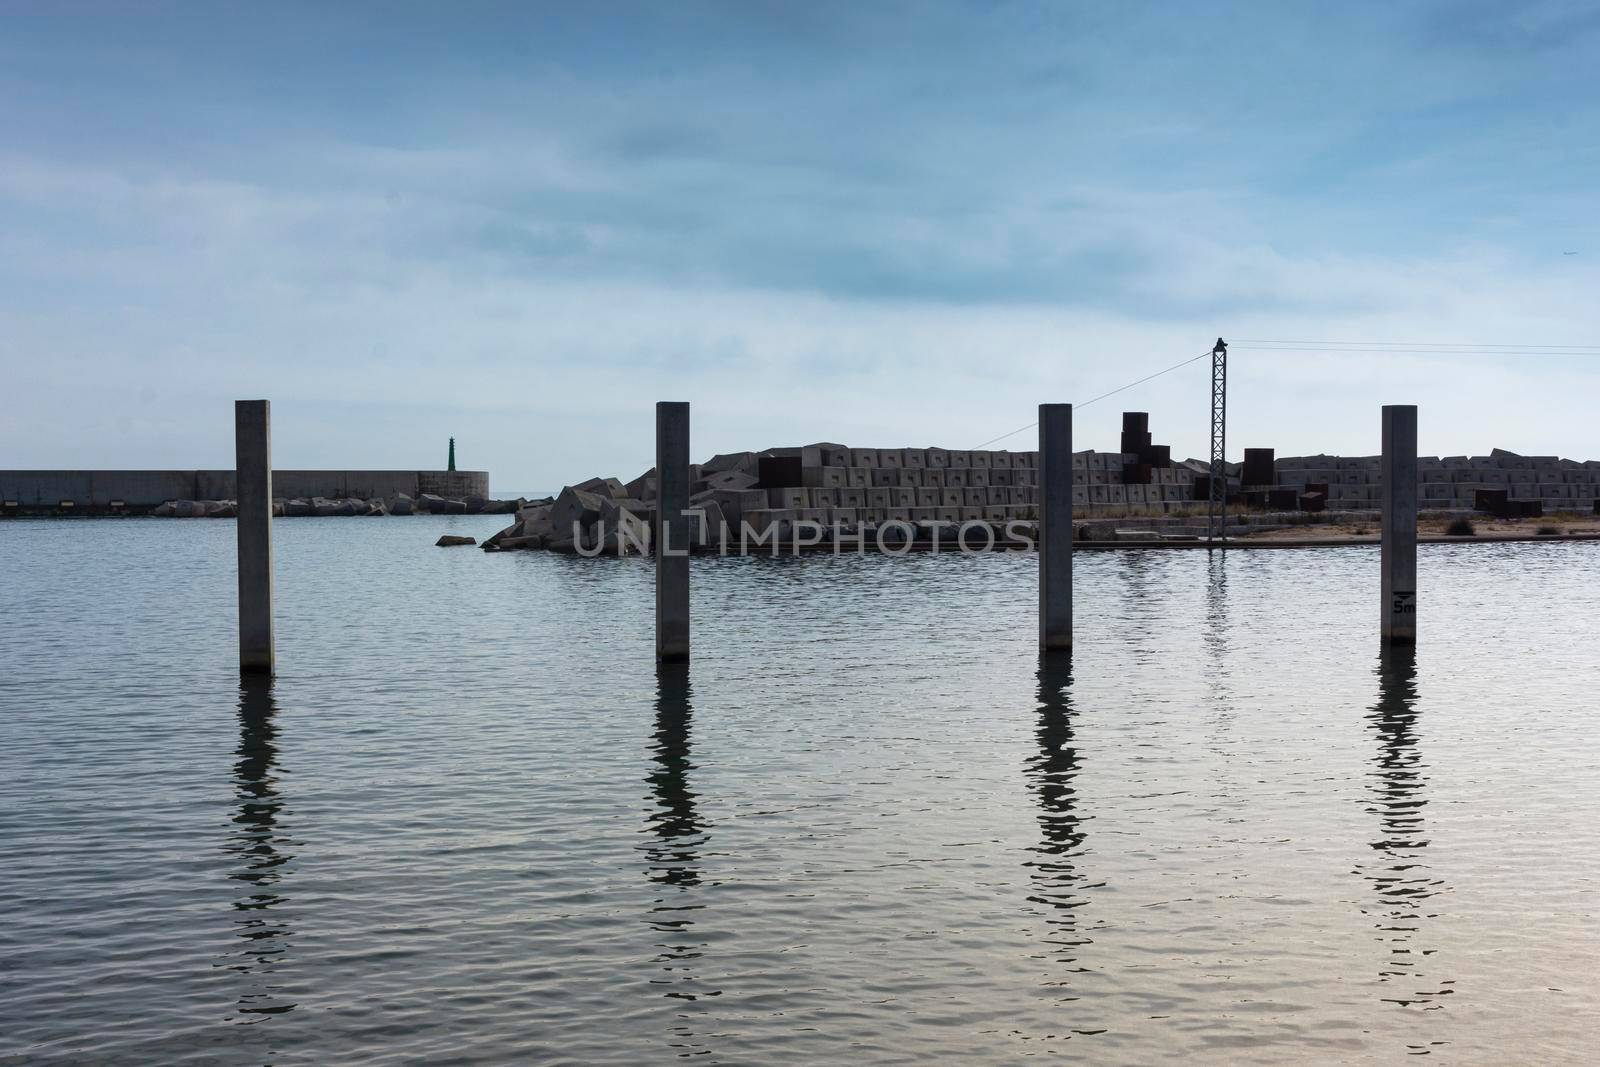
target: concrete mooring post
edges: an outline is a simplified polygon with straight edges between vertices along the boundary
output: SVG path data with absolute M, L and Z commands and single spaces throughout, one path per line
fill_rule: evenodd
M 271 523 L 272 515 L 272 478 L 270 440 L 270 403 L 266 400 L 240 400 L 235 403 L 236 446 L 237 552 L 240 672 L 271 675 L 275 670 L 275 649 L 273 624 Z
M 690 405 L 686 402 L 658 402 L 656 408 L 656 460 L 657 500 L 652 540 L 656 573 L 656 655 L 659 663 L 688 662 L 690 652 L 689 543 L 689 495 Z
M 1047 649 L 1071 648 L 1072 642 L 1072 564 L 1073 536 L 1072 406 L 1068 404 L 1040 404 L 1039 409 L 1039 494 L 1040 498 L 1039 547 L 1039 626 L 1041 647 Z
M 1387 405 L 1382 408 L 1381 515 L 1381 557 L 1382 639 L 1385 644 L 1413 644 L 1416 640 L 1417 587 L 1416 578 L 1418 500 L 1417 445 L 1417 407 L 1413 405 Z

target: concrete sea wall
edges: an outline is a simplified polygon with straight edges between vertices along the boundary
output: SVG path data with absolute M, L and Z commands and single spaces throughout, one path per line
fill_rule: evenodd
M 13 502 L 21 512 L 58 511 L 105 512 L 118 505 L 132 511 L 144 511 L 171 500 L 231 500 L 235 498 L 235 472 L 231 470 L 0 470 L 0 501 Z M 479 471 L 312 470 L 274 470 L 273 497 L 280 499 L 323 497 L 330 498 L 393 498 L 401 494 L 414 498 L 427 494 L 454 499 L 489 496 L 489 473 Z

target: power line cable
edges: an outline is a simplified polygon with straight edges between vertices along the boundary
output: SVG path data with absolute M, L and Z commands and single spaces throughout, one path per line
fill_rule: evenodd
M 1469 345 L 1463 344 L 1383 342 L 1240 341 L 1234 343 L 1239 350 L 1265 352 L 1315 352 L 1357 354 L 1413 354 L 1430 356 L 1575 358 L 1600 356 L 1600 346 L 1555 346 Z
M 1207 351 L 1166 368 L 1092 398 L 1080 404 L 1074 404 L 1074 411 L 1181 368 L 1212 355 L 1212 350 Z M 1036 421 L 972 447 L 979 449 L 1037 426 Z
M 1354 355 L 1392 355 L 1403 354 L 1440 357 L 1510 357 L 1582 359 L 1600 357 L 1600 350 L 1588 351 L 1565 351 L 1535 350 L 1513 351 L 1477 349 L 1442 350 L 1438 349 L 1380 348 L 1344 348 L 1301 346 L 1268 346 L 1240 344 L 1236 350 L 1251 352 L 1304 353 L 1320 353 Z
M 1380 349 L 1407 349 L 1412 348 L 1486 350 L 1573 350 L 1600 351 L 1600 345 L 1518 344 L 1364 341 L 1353 341 L 1250 339 L 1239 339 L 1231 344 L 1268 345 L 1301 345 L 1337 347 L 1366 347 Z
M 1480 356 L 1600 356 L 1600 345 L 1540 345 L 1485 343 L 1335 341 L 1317 341 L 1262 339 L 1237 339 L 1229 344 L 1236 350 L 1314 352 L 1364 354 L 1403 353 L 1407 354 Z M 1079 409 L 1186 366 L 1212 354 L 1209 350 L 1201 354 L 1075 405 Z M 1037 426 L 1035 421 L 984 442 L 974 448 L 983 448 Z

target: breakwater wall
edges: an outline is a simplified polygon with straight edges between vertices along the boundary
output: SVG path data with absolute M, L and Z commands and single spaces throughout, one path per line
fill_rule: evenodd
M 1038 452 L 860 447 L 820 444 L 719 455 L 690 467 L 691 548 L 720 550 L 730 541 L 743 553 L 743 530 L 769 531 L 786 546 L 801 526 L 853 534 L 897 525 L 916 538 L 951 539 L 965 526 L 988 526 L 997 539 L 1034 535 L 1040 507 Z M 1490 456 L 1419 457 L 1415 462 L 1420 507 L 1433 512 L 1486 512 L 1511 517 L 1533 517 L 1548 511 L 1600 513 L 1600 462 L 1524 456 L 1496 449 Z M 1204 512 L 1209 494 L 1210 464 L 1196 460 L 1174 461 L 1141 430 L 1130 451 L 1073 453 L 1071 501 L 1081 528 L 1128 517 L 1171 518 L 1175 523 Z M 540 548 L 571 551 L 598 545 L 612 555 L 642 550 L 658 504 L 654 469 L 628 482 L 601 476 L 566 487 L 553 499 L 527 502 L 518 512 L 518 521 L 486 542 L 487 549 Z M 1273 449 L 1245 449 L 1245 463 L 1228 463 L 1221 477 L 1238 526 L 1242 510 L 1291 516 L 1295 512 L 1374 513 L 1381 499 L 1380 457 L 1309 456 L 1277 458 Z M 1189 537 L 1196 532 L 1182 524 L 1170 531 Z
M 28 514 L 143 512 L 172 500 L 231 500 L 236 498 L 234 470 L 0 470 L 0 499 L 8 510 Z M 403 495 L 415 498 L 427 494 L 453 499 L 489 496 L 489 475 L 483 471 L 319 470 L 273 470 L 273 497 L 280 499 L 305 498 L 392 498 Z

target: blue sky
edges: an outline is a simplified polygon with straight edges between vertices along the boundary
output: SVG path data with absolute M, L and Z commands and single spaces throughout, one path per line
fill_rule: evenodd
M 0 4 L 0 467 L 231 466 L 231 399 L 273 399 L 278 466 L 435 467 L 453 433 L 464 466 L 489 468 L 498 490 L 549 489 L 597 473 L 630 477 L 649 464 L 655 399 L 695 403 L 695 454 L 811 441 L 967 447 L 1031 421 L 1038 401 L 1081 401 L 1231 338 L 1599 346 L 1600 8 L 1580 3 L 1118 4 L 100 5 Z M 1246 351 L 1232 361 L 1230 443 L 1293 452 L 1375 452 L 1382 402 L 1419 402 L 1425 453 L 1515 450 L 1600 459 L 1592 414 L 1600 358 Z M 1113 448 L 1121 409 L 1149 410 L 1155 437 L 1183 455 L 1205 454 L 1208 394 L 1203 362 L 1081 412 L 1079 446 Z

